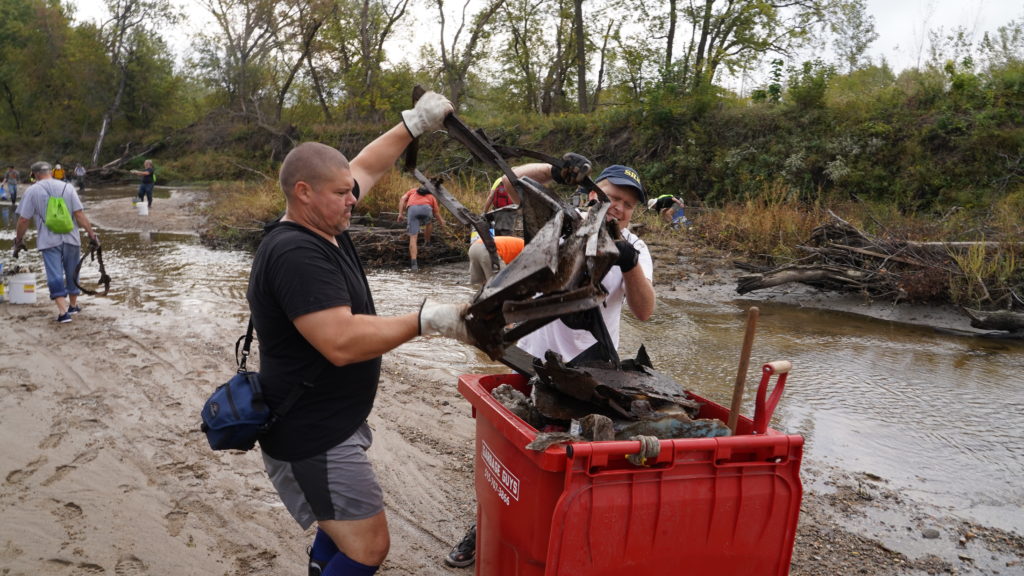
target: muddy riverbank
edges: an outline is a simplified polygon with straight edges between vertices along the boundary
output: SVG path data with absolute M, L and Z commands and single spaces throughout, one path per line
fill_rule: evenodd
M 55 325 L 49 301 L 25 306 L 0 305 L 0 389 L 0 424 L 8 441 L 0 449 L 0 515 L 0 574 L 301 574 L 310 534 L 301 532 L 277 501 L 257 454 L 211 453 L 198 429 L 198 410 L 208 392 L 230 372 L 239 319 L 216 314 L 166 314 L 150 308 L 126 306 L 102 298 L 83 298 L 83 312 L 69 325 Z M 441 558 L 459 538 L 475 512 L 472 482 L 474 422 L 468 405 L 448 377 L 435 374 L 416 356 L 400 349 L 386 356 L 378 401 L 370 420 L 376 433 L 371 455 L 384 488 L 393 542 L 382 574 L 470 574 L 443 566 Z M 853 473 L 806 459 L 801 469 L 805 492 L 790 574 L 812 576 L 843 574 L 1024 574 L 1022 535 L 968 523 L 938 506 L 905 497 L 872 473 Z M 723 255 L 654 243 L 659 297 L 711 301 L 734 301 L 735 270 Z M 203 198 L 198 192 L 179 192 L 156 200 L 148 216 L 137 216 L 127 198 L 87 203 L 89 216 L 102 230 L 195 233 L 204 225 L 194 205 Z M 907 318 L 931 326 L 963 328 L 955 312 L 920 310 Z M 799 297 L 807 305 L 809 293 L 779 290 L 746 298 L 750 303 Z M 891 305 L 850 303 L 854 312 L 882 315 Z M 839 300 L 821 294 L 816 305 L 834 307 Z

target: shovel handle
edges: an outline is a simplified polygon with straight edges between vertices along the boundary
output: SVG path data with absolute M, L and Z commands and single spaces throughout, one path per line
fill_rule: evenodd
M 788 374 L 792 366 L 790 361 L 776 361 L 762 365 L 762 378 L 757 391 L 753 429 L 754 434 L 763 434 L 767 431 L 768 423 L 772 416 L 782 394 Z M 770 394 L 767 393 L 768 385 L 773 374 L 777 374 L 777 381 Z
M 741 351 L 740 361 L 736 378 L 727 426 L 733 435 L 735 434 L 742 403 L 744 388 L 755 332 L 757 320 L 759 316 L 759 307 L 751 306 L 748 310 L 747 316 L 746 329 Z

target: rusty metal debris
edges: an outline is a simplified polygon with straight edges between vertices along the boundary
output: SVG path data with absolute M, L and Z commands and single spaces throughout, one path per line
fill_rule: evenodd
M 519 194 L 525 246 L 516 258 L 499 270 L 496 252 L 485 218 L 472 213 L 445 190 L 440 179 L 428 179 L 415 166 L 415 146 L 407 154 L 406 167 L 461 223 L 474 227 L 490 251 L 496 273 L 475 295 L 465 321 L 479 349 L 519 372 L 533 376 L 531 398 L 505 391 L 499 393 L 503 403 L 538 430 L 551 425 L 563 428 L 574 419 L 582 422 L 589 440 L 629 438 L 635 436 L 666 438 L 729 435 L 728 427 L 718 420 L 695 420 L 700 407 L 674 380 L 654 370 L 643 346 L 635 359 L 620 361 L 598 308 L 606 296 L 601 281 L 620 255 L 613 240 L 621 236 L 616 222 L 605 222 L 610 201 L 588 176 L 581 184 L 584 189 L 597 191 L 597 201 L 583 214 L 533 179 L 516 176 L 505 157 L 524 156 L 547 162 L 559 170 L 567 166 L 562 160 L 542 153 L 495 144 L 480 130 L 471 130 L 453 113 L 444 121 L 448 136 L 463 144 L 477 158 L 498 168 Z M 516 346 L 518 339 L 559 318 L 573 328 L 589 330 L 598 343 L 576 358 L 564 359 L 550 350 L 544 359 L 536 358 Z M 538 439 L 541 444 L 585 439 L 562 430 Z

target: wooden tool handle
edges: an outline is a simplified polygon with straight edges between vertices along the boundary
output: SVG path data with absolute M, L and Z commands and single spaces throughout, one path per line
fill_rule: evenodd
M 747 374 L 759 310 L 755 305 L 748 309 L 746 327 L 734 389 L 727 425 L 733 435 L 735 434 L 742 403 L 745 381 Z

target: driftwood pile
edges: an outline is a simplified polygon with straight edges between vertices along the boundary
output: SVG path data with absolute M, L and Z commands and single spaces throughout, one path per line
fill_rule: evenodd
M 980 244 L 969 242 L 919 242 L 880 239 L 867 234 L 832 213 L 829 221 L 814 229 L 805 245 L 797 247 L 808 255 L 792 263 L 772 268 L 737 262 L 738 267 L 751 273 L 738 278 L 737 292 L 742 294 L 791 282 L 798 282 L 825 290 L 861 294 L 869 298 L 920 303 L 947 303 L 951 301 L 950 287 L 952 278 L 963 275 L 951 251 Z M 1011 311 L 1014 304 L 1024 309 L 1024 301 L 1011 292 L 1004 297 L 1003 311 L 987 312 L 963 308 L 975 328 L 1009 331 L 1024 336 L 1024 313 Z
M 349 230 L 364 265 L 370 268 L 403 268 L 409 266 L 408 239 L 405 222 L 397 222 L 395 213 L 383 213 L 376 221 L 365 218 L 358 218 L 354 220 Z M 460 236 L 464 228 L 457 224 L 443 227 L 435 223 L 433 237 L 430 244 L 425 244 L 422 232 L 419 237 L 418 259 L 421 265 L 434 265 L 455 262 L 466 259 L 466 241 Z

